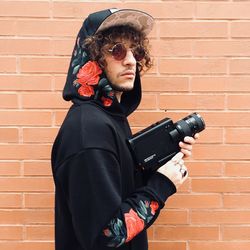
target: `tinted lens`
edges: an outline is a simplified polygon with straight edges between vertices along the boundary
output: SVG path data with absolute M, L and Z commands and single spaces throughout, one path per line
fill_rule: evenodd
M 111 53 L 115 60 L 123 60 L 126 56 L 127 51 L 125 47 L 122 43 L 117 43 L 116 46 L 115 44 L 111 50 Z
M 145 56 L 145 50 L 141 47 L 137 47 L 134 51 L 134 56 L 136 60 L 137 61 L 141 61 Z
M 124 59 L 126 57 L 127 51 L 127 50 L 124 44 L 120 43 L 118 43 L 114 45 L 109 51 L 112 55 L 114 59 L 119 61 Z M 146 53 L 145 52 L 144 48 L 139 46 L 133 49 L 132 50 L 134 57 L 137 60 L 135 61 L 140 61 L 144 58 Z

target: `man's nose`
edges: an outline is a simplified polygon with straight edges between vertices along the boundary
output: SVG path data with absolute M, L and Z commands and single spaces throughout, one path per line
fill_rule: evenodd
M 128 49 L 125 57 L 123 61 L 124 64 L 129 65 L 127 64 L 134 65 L 136 64 L 136 60 L 131 49 Z

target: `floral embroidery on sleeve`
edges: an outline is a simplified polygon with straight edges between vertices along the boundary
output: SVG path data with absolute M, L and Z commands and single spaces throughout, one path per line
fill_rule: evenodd
M 120 247 L 123 243 L 128 242 L 133 239 L 136 235 L 140 233 L 153 218 L 155 214 L 157 209 L 159 208 L 159 204 L 155 201 L 140 201 L 138 206 L 135 210 L 131 208 L 128 213 L 124 213 L 125 223 L 118 218 L 112 219 L 108 226 L 103 232 L 105 236 L 109 238 L 109 242 L 108 242 L 107 246 L 112 247 Z
M 125 222 L 127 231 L 127 235 L 126 242 L 130 241 L 133 238 L 140 232 L 144 229 L 144 222 L 133 209 L 130 209 L 129 213 L 125 213 Z

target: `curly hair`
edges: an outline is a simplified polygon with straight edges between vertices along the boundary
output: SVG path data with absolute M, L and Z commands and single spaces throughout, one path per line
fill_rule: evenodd
M 149 54 L 149 40 L 143 32 L 139 31 L 132 27 L 127 25 L 125 26 L 116 26 L 97 33 L 95 35 L 88 37 L 84 40 L 83 46 L 88 52 L 91 60 L 98 62 L 101 67 L 104 67 L 106 64 L 104 56 L 106 51 L 107 47 L 113 44 L 117 39 L 128 40 L 132 42 L 130 43 L 136 44 L 144 48 L 146 54 L 143 60 L 137 63 L 138 68 L 139 72 L 146 71 L 152 66 L 152 60 Z

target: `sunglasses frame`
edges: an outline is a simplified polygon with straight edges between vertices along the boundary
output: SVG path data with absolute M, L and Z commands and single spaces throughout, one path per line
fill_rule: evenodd
M 119 42 L 119 43 L 114 44 L 112 48 L 107 51 L 112 55 L 112 56 L 115 60 L 120 61 L 124 59 L 126 57 L 127 53 L 128 50 L 124 44 L 124 43 Z M 130 48 L 133 54 L 133 55 L 137 62 L 138 62 L 142 61 L 145 57 L 146 56 L 146 52 L 142 46 L 138 46 L 134 48 Z M 114 49 L 118 47 L 117 46 L 121 45 L 121 54 L 119 58 L 119 55 L 115 55 Z M 137 49 L 141 49 L 141 50 L 143 53 L 143 55 L 137 54 L 136 51 Z M 141 58 L 139 57 L 138 59 L 138 56 L 141 56 Z

